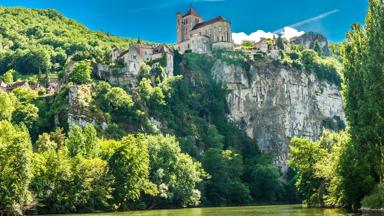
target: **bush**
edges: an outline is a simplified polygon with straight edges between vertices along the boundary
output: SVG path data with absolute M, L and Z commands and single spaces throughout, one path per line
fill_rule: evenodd
M 364 197 L 361 203 L 363 208 L 371 208 L 376 209 L 383 208 L 384 206 L 384 185 L 378 184 L 375 188 L 372 192 L 372 193 Z

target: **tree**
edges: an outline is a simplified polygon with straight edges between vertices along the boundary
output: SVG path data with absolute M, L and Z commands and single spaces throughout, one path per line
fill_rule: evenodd
M 36 151 L 39 152 L 43 152 L 52 150 L 56 150 L 57 148 L 57 143 L 51 140 L 50 134 L 46 133 L 42 133 L 44 134 L 39 135 L 38 140 L 37 139 L 35 146 L 36 144 Z
M 15 104 L 17 99 L 11 94 L 7 94 L 6 92 L 0 91 L 0 120 L 10 120 L 15 109 Z
M 47 49 L 44 48 L 39 46 L 37 46 L 29 49 L 24 52 L 16 52 L 15 61 L 15 69 L 19 72 L 23 74 L 39 74 L 39 73 L 48 71 L 51 67 L 51 58 L 50 54 Z
M 320 42 L 319 41 L 315 41 L 315 44 L 313 49 L 316 53 L 317 52 L 318 55 L 321 56 L 323 55 L 323 51 L 320 45 Z
M 384 32 L 383 24 L 384 20 L 384 6 L 381 0 L 369 0 L 369 7 L 365 28 L 357 24 L 353 25 L 347 36 L 347 41 L 343 44 L 344 74 L 344 82 L 345 88 L 343 93 L 346 101 L 346 115 L 349 122 L 351 138 L 350 146 L 348 148 L 349 154 L 344 156 L 354 162 L 354 166 L 348 165 L 346 160 L 342 163 L 348 171 L 343 172 L 343 182 L 346 192 L 346 196 L 347 206 L 354 208 L 359 208 L 361 199 L 371 191 L 373 187 L 367 187 L 366 183 L 373 179 L 375 183 L 384 184 L 384 151 L 383 122 L 384 110 L 382 109 L 384 103 L 381 97 L 384 92 L 384 88 L 382 84 L 384 81 L 384 65 L 382 60 L 384 57 L 384 49 L 383 44 L 384 40 L 381 36 Z M 364 182 L 364 184 L 356 184 L 359 182 Z
M 97 144 L 98 142 L 97 133 L 95 129 L 91 124 L 87 124 L 84 128 L 80 128 L 80 127 L 76 125 L 72 125 L 72 126 L 68 134 L 68 136 L 66 140 L 66 144 L 68 148 L 69 154 L 73 157 L 77 155 L 81 155 L 87 157 L 92 157 L 98 154 Z
M 261 161 L 257 161 L 257 163 L 253 163 L 249 164 L 249 170 L 250 180 L 248 181 L 250 189 L 251 194 L 254 200 L 259 201 L 266 202 L 264 201 L 275 202 L 284 200 L 286 182 L 284 180 L 280 175 L 278 168 L 277 168 L 270 163 L 262 163 Z
M 21 104 L 19 104 L 16 108 L 16 109 L 13 113 L 12 117 L 12 121 L 16 123 L 24 123 L 30 131 L 33 127 L 33 126 L 37 121 L 39 116 L 38 115 L 38 109 L 35 105 L 31 104 L 25 104 L 27 105 Z
M 150 161 L 150 180 L 156 184 L 159 194 L 153 198 L 149 198 L 149 203 L 147 204 L 151 207 L 162 206 L 177 207 L 196 206 L 200 204 L 200 192 L 197 188 L 198 184 L 202 181 L 205 176 L 205 172 L 202 168 L 200 163 L 194 161 L 189 155 L 182 153 L 178 143 L 175 137 L 157 135 L 159 136 L 151 136 L 147 137 L 149 157 Z
M 121 140 L 121 146 L 117 148 L 115 152 L 108 161 L 110 172 L 115 180 L 112 186 L 113 190 L 112 194 L 114 204 L 121 210 L 133 208 L 133 202 L 138 201 L 142 192 L 150 192 L 147 191 L 149 183 L 148 179 L 149 175 L 149 165 L 148 148 L 143 135 L 128 135 Z
M 299 172 L 299 177 L 297 181 L 296 185 L 299 191 L 303 196 L 305 203 L 311 206 L 319 205 L 323 206 L 323 189 L 319 190 L 324 178 L 316 176 L 316 171 L 315 167 L 318 161 L 326 154 L 325 150 L 321 148 L 320 143 L 311 141 L 307 138 L 296 138 L 296 137 L 291 140 L 291 144 L 289 154 L 289 158 L 291 158 L 288 163 L 291 168 Z
M 209 149 L 204 153 L 203 166 L 204 168 L 211 177 L 211 179 L 206 183 L 205 190 L 205 195 L 210 205 L 219 205 L 242 204 L 247 203 L 251 200 L 249 188 L 242 182 L 241 177 L 243 173 L 243 167 L 241 155 L 235 153 L 230 150 L 223 151 L 218 149 Z
M 8 84 L 12 84 L 14 81 L 14 75 L 16 72 L 16 71 L 12 69 L 10 70 L 9 70 L 5 73 L 3 74 L 2 78 L 4 81 L 5 82 Z
M 255 43 L 251 41 L 243 41 L 241 44 L 242 49 L 247 49 L 245 50 L 252 49 L 253 49 L 255 45 Z
M 33 178 L 30 186 L 39 203 L 36 210 L 40 213 L 63 213 L 75 210 L 74 202 L 71 198 L 70 192 L 72 185 L 72 178 L 71 163 L 70 159 L 65 152 L 61 150 L 57 152 L 52 150 L 39 153 L 33 153 L 33 160 L 34 167 L 33 172 Z
M 20 102 L 24 104 L 31 103 L 38 97 L 38 93 L 35 91 L 34 90 L 22 87 L 19 87 L 14 89 L 13 88 L 12 92 L 16 97 L 19 101 Z
M 284 40 L 281 35 L 279 35 L 276 40 L 276 44 L 277 46 L 280 50 L 284 50 L 285 48 Z
M 79 61 L 81 62 L 76 62 L 72 71 L 70 74 L 70 80 L 77 84 L 85 84 L 90 82 L 91 78 L 92 69 L 91 62 L 87 61 Z
M 21 215 L 26 205 L 28 205 L 31 200 L 30 192 L 28 187 L 32 176 L 31 173 L 31 160 L 30 156 L 32 152 L 32 147 L 29 135 L 26 129 L 13 126 L 9 121 L 0 121 L 0 201 L 0 213 L 13 215 L 17 214 Z
M 213 125 L 209 125 L 208 127 L 207 134 L 207 148 L 211 148 L 222 149 L 224 146 L 224 139 L 225 137 L 218 132 L 217 128 Z

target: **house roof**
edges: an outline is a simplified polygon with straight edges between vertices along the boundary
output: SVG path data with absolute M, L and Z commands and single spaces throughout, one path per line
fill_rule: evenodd
M 190 8 L 183 17 L 190 16 L 188 15 L 193 15 L 199 17 L 201 17 L 193 7 L 190 7 Z
M 224 18 L 225 17 L 219 16 L 217 17 L 212 19 L 208 21 L 199 23 L 194 26 L 192 30 L 198 29 L 205 26 L 218 22 L 228 22 L 229 24 L 229 21 Z
M 153 49 L 154 53 L 172 53 L 172 49 L 170 49 L 166 44 L 162 44 L 158 46 Z
M 130 51 L 128 50 L 130 49 L 126 50 L 120 53 L 120 55 L 116 58 L 121 58 L 122 57 Z
M 1 81 L 0 82 L 0 87 L 7 87 L 7 84 L 5 82 Z
M 7 86 L 7 90 L 10 91 L 14 89 L 20 87 L 24 87 L 22 86 L 27 87 L 29 87 L 29 85 L 27 81 L 19 81 L 21 82 L 16 82 Z

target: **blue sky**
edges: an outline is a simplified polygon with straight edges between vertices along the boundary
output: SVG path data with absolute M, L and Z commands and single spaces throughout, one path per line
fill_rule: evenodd
M 244 32 L 249 34 L 259 29 L 272 32 L 276 31 L 286 26 L 292 26 L 299 30 L 320 32 L 327 36 L 331 41 L 339 42 L 343 40 L 352 23 L 357 22 L 364 23 L 364 19 L 367 9 L 367 0 L 0 0 L 0 6 L 22 6 L 32 8 L 53 8 L 58 10 L 66 16 L 76 20 L 94 30 L 102 30 L 120 36 L 132 38 L 139 37 L 149 41 L 164 42 L 171 43 L 175 42 L 175 15 L 178 11 L 185 12 L 191 4 L 206 19 L 221 15 L 232 21 L 233 32 Z

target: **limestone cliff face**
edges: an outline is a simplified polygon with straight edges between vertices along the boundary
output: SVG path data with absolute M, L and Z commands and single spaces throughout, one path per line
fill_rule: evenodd
M 96 126 L 100 126 L 102 129 L 106 129 L 108 125 L 106 124 L 106 120 L 102 113 L 98 110 L 91 104 L 92 98 L 92 90 L 93 92 L 92 86 L 88 85 L 75 85 L 69 89 L 68 96 L 68 122 L 67 122 L 69 126 L 76 125 L 82 127 L 86 126 L 88 124 L 92 124 Z
M 341 92 L 339 87 L 324 81 L 318 80 L 314 74 L 282 66 L 274 66 L 270 63 L 263 63 L 253 64 L 248 71 L 242 67 L 217 60 L 212 68 L 211 72 L 215 80 L 223 83 L 224 87 L 228 89 L 227 101 L 230 111 L 230 118 L 240 126 L 250 138 L 254 139 L 262 151 L 271 153 L 274 158 L 274 163 L 284 171 L 287 169 L 287 156 L 289 148 L 290 138 L 297 136 L 306 136 L 312 139 L 318 138 L 323 131 L 323 119 L 339 119 L 344 122 L 345 116 L 343 110 L 343 104 Z

